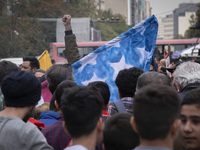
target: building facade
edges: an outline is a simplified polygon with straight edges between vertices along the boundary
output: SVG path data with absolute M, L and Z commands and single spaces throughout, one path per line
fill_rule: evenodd
M 184 37 L 186 29 L 187 31 L 191 25 L 189 21 L 190 20 L 192 15 L 195 17 L 196 17 L 196 13 L 194 12 L 185 12 L 185 15 L 183 16 L 179 16 L 178 19 L 178 36 L 180 37 Z
M 174 28 L 173 21 L 173 15 L 167 15 L 167 16 L 163 18 L 164 17 L 161 17 L 157 18 L 159 26 L 158 30 L 158 34 L 157 39 L 161 39 L 159 40 L 166 39 L 173 39 L 173 30 L 174 32 L 173 26 Z
M 179 4 L 179 8 L 178 8 L 173 11 L 174 23 L 174 38 L 178 38 L 179 36 L 179 17 L 184 16 L 185 16 L 185 12 L 195 12 L 199 9 L 198 8 L 197 4 L 193 3 L 181 3 L 183 4 Z
M 96 4 L 97 4 L 97 8 L 103 10 L 109 10 L 109 9 L 115 14 L 119 14 L 123 16 L 126 21 L 127 25 L 134 25 L 138 23 L 151 16 L 151 13 L 150 4 L 148 1 L 144 0 L 95 0 Z

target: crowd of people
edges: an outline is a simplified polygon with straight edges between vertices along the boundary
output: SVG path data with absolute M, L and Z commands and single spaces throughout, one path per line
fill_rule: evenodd
M 71 64 L 79 60 L 80 58 L 76 42 L 76 38 L 72 31 L 70 15 L 63 15 L 63 21 L 65 28 L 65 42 L 66 44 L 65 53 L 68 59 L 68 64 L 55 64 L 46 71 L 40 69 L 40 65 L 38 61 L 35 57 L 24 57 L 23 62 L 19 67 L 13 63 L 8 61 L 0 61 L 0 148 L 2 150 L 20 149 L 25 150 L 121 150 L 196 150 L 200 149 L 200 64 L 195 62 L 188 61 L 179 63 L 172 68 L 165 68 L 164 60 L 154 60 L 156 67 L 152 66 L 148 72 L 144 72 L 142 69 L 134 67 L 119 71 L 115 81 L 118 88 L 119 100 L 109 103 L 110 95 L 109 85 L 102 81 L 90 82 L 87 86 L 79 86 L 74 82 L 73 71 Z M 170 71 L 170 77 L 167 71 Z

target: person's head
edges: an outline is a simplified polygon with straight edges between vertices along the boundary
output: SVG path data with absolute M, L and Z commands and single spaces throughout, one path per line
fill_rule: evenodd
M 94 81 L 96 82 L 92 82 L 88 84 L 88 86 L 92 86 L 97 88 L 100 92 L 104 100 L 104 106 L 107 107 L 109 103 L 110 96 L 110 92 L 109 87 L 105 82 L 101 81 Z
M 153 83 L 154 84 L 165 85 L 170 86 L 170 79 L 167 75 L 157 72 L 152 71 L 150 72 L 146 72 L 142 74 L 138 77 L 136 88 L 136 92 L 137 91 L 144 87 L 145 86 Z
M 52 65 L 55 65 L 55 61 L 56 60 L 52 59 L 51 60 Z
M 11 73 L 15 71 L 19 71 L 19 67 L 15 64 L 9 61 L 3 60 L 5 61 L 1 61 L 0 64 L 0 86 L 2 81 L 2 80 L 5 76 L 10 74 Z
M 37 69 L 32 73 L 39 79 L 43 76 L 45 75 L 45 71 L 41 69 Z
M 108 120 L 106 122 L 103 133 L 104 141 L 104 146 L 105 150 L 129 150 L 134 149 L 138 144 L 139 146 L 139 137 L 137 133 L 135 132 L 131 126 L 130 121 L 130 119 L 132 115 L 129 113 L 118 113 L 108 118 Z
M 97 88 L 85 86 L 76 86 L 74 87 L 65 89 L 65 90 L 61 98 L 61 109 L 63 113 L 64 117 L 64 127 L 65 131 L 70 134 L 72 138 L 79 138 L 83 136 L 87 136 L 91 134 L 94 130 L 98 132 L 100 136 L 101 135 L 102 135 L 103 130 L 102 123 L 102 113 L 103 99 L 100 93 Z
M 139 68 L 133 67 L 132 68 L 121 70 L 118 74 L 116 78 L 115 82 L 118 88 L 120 98 L 127 97 L 134 97 L 135 93 L 137 80 L 138 78 L 144 71 Z
M 191 90 L 189 93 L 187 93 L 183 100 L 181 104 L 181 123 L 180 130 L 186 145 L 190 150 L 193 150 L 200 149 L 200 110 L 200 88 L 199 88 Z
M 134 98 L 133 107 L 133 114 L 134 118 L 131 119 L 132 127 L 133 125 L 134 130 L 138 132 L 139 136 L 142 141 L 142 139 L 150 141 L 167 139 L 165 138 L 169 137 L 172 139 L 176 137 L 177 129 L 179 125 L 179 120 L 178 120 L 180 108 L 180 100 L 179 96 L 175 90 L 171 87 L 170 86 L 162 85 L 151 84 L 144 87 L 138 91 Z
M 166 60 L 165 59 L 161 59 L 160 62 L 160 66 L 166 67 Z
M 20 108 L 20 109 L 25 107 L 27 108 L 31 108 L 28 110 L 30 110 L 24 119 L 26 122 L 32 113 L 36 105 L 40 99 L 41 97 L 41 84 L 39 80 L 32 74 L 28 72 L 22 71 L 16 71 L 5 77 L 2 81 L 1 89 L 4 96 L 5 104 L 6 108 L 12 107 L 16 108 Z
M 189 84 L 196 83 L 198 83 L 196 82 L 200 83 L 200 64 L 193 62 L 184 62 L 182 63 L 178 66 L 177 66 L 175 71 L 173 75 L 173 79 L 176 84 L 178 84 L 179 91 L 183 91 L 181 90 Z
M 34 112 L 33 117 L 34 119 L 39 120 L 40 116 L 42 112 L 50 110 L 49 109 L 49 103 L 46 102 L 36 108 Z
M 159 57 L 155 57 L 155 61 L 158 67 L 160 64 L 160 62 L 161 58 Z
M 56 64 L 51 67 L 45 72 L 45 76 L 48 83 L 48 87 L 51 93 L 53 94 L 55 90 L 60 83 L 65 80 L 70 80 L 74 81 L 73 73 L 71 65 L 67 64 L 62 65 L 60 64 Z
M 61 82 L 57 87 L 54 93 L 55 95 L 55 105 L 58 111 L 60 109 L 61 105 L 61 97 L 65 89 L 75 87 L 73 86 L 77 86 L 77 84 L 73 81 L 69 80 L 65 80 Z
M 40 65 L 38 59 L 34 57 L 24 57 L 23 60 L 23 62 L 21 66 L 20 66 L 22 71 L 25 71 L 33 73 L 35 70 L 40 68 Z

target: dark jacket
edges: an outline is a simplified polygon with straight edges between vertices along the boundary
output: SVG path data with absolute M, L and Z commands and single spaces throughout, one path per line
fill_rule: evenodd
M 190 90 L 200 87 L 200 83 L 191 83 L 193 84 L 189 84 L 185 87 L 183 89 L 180 93 L 180 97 L 182 101 L 184 97 Z
M 80 57 L 77 44 L 76 41 L 76 36 L 73 34 L 65 36 L 65 53 L 69 64 L 72 64 L 80 59 Z

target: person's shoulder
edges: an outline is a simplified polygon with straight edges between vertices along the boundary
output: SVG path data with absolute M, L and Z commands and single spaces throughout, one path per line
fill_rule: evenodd
M 113 103 L 112 101 L 109 105 L 109 107 L 115 107 L 114 101 Z
M 131 150 L 171 150 L 168 148 L 164 147 L 150 146 L 138 146 L 133 149 Z
M 74 145 L 69 147 L 68 147 L 63 150 L 89 150 L 87 148 L 81 145 Z
M 0 128 L 4 130 L 8 135 L 9 133 L 11 137 L 13 135 L 17 136 L 17 135 L 22 139 L 27 137 L 25 136 L 32 134 L 33 131 L 35 134 L 35 130 L 37 133 L 37 129 L 39 131 L 36 126 L 31 123 L 27 122 L 27 123 L 20 119 L 21 118 L 15 117 L 0 117 Z
M 4 117 L 0 116 L 0 122 L 2 123 L 0 123 L 2 127 L 5 126 L 3 127 L 9 128 L 14 130 L 20 128 L 22 128 L 27 125 L 26 124 L 24 121 L 17 117 L 11 117 L 7 116 L 9 117 Z
M 115 114 L 116 112 L 117 114 L 117 109 L 113 101 L 112 104 L 111 102 L 108 108 L 108 111 L 107 112 L 111 115 Z
M 45 134 L 52 132 L 54 132 L 54 130 L 60 130 L 58 129 L 62 128 L 62 121 L 58 120 L 57 121 L 46 127 L 42 130 L 42 133 Z

